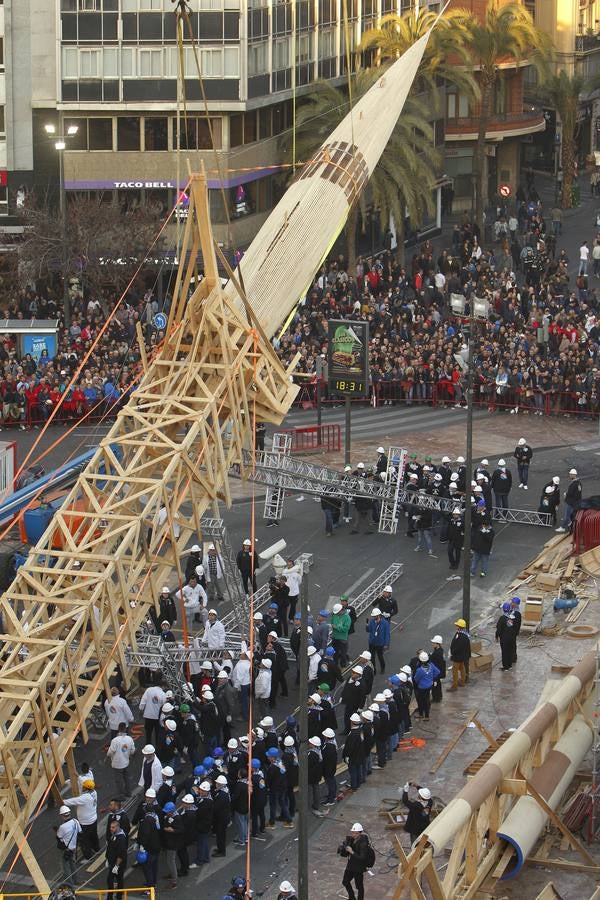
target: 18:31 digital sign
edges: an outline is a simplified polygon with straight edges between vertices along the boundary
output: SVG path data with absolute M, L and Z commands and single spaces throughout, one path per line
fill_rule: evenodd
M 350 396 L 368 396 L 369 389 L 368 342 L 369 332 L 368 323 L 349 320 L 330 320 L 328 324 L 328 379 L 330 392 Z

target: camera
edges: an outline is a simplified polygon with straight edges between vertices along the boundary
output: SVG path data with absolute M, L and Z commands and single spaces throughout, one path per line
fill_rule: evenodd
M 347 848 L 351 845 L 352 841 L 351 836 L 346 836 L 343 842 L 338 846 L 337 850 L 337 854 L 343 856 L 347 856 Z

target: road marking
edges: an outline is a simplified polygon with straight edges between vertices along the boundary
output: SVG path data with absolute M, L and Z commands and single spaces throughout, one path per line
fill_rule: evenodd
M 349 595 L 361 584 L 370 577 L 375 570 L 374 568 L 369 568 L 364 572 L 362 576 L 355 581 L 352 585 L 344 590 L 343 593 Z

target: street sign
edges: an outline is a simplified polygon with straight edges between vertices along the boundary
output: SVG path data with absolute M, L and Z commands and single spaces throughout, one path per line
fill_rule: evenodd
M 365 397 L 369 395 L 369 330 L 367 322 L 347 320 L 329 320 L 328 325 L 328 378 L 330 391 L 347 396 L 361 396 Z
M 501 197 L 506 198 L 510 197 L 512 192 L 510 185 L 504 183 L 499 186 L 499 193 Z
M 164 330 L 167 324 L 167 320 L 166 316 L 162 313 L 156 313 L 153 319 L 153 323 L 154 327 L 158 330 Z

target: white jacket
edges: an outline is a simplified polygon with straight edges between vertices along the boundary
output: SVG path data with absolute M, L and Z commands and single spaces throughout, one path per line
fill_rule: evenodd
M 232 683 L 235 689 L 240 690 L 243 685 L 250 685 L 250 661 L 244 658 L 239 660 L 234 667 L 232 674 Z
M 220 620 L 216 620 L 212 625 L 209 620 L 206 624 L 202 642 L 207 645 L 209 650 L 221 650 L 225 648 L 225 628 Z
M 135 745 L 131 736 L 126 734 L 119 734 L 112 739 L 107 754 L 110 760 L 113 769 L 122 770 L 128 767 L 131 758 L 135 753 Z
M 127 724 L 133 722 L 134 718 L 133 714 L 125 698 L 118 695 L 105 700 L 104 706 L 107 717 L 110 730 L 118 730 L 119 723 L 123 722 Z
M 289 589 L 289 597 L 293 598 L 298 596 L 300 591 L 300 586 L 302 579 L 302 573 L 300 568 L 297 564 L 292 567 L 284 569 L 283 574 Z
M 260 668 L 258 674 L 254 682 L 255 696 L 258 699 L 269 699 L 271 692 L 271 688 L 272 674 L 270 670 Z
M 189 657 L 189 665 L 190 675 L 198 675 L 201 671 L 201 664 L 204 658 L 204 650 L 202 650 L 202 643 L 200 637 L 195 637 L 191 643 L 191 651 Z
M 140 710 L 144 718 L 151 719 L 159 719 L 161 709 L 166 700 L 166 696 L 163 690 L 158 686 L 151 686 L 145 690 L 139 705 Z
M 211 574 L 210 567 L 208 559 L 210 554 L 207 554 L 203 561 L 203 566 L 205 578 L 207 583 L 211 583 Z M 216 561 L 216 567 L 217 579 L 223 579 L 223 568 L 220 555 L 217 552 Z
M 311 681 L 316 679 L 319 665 L 321 661 L 321 655 L 317 652 L 309 657 L 308 666 L 308 680 Z
M 81 825 L 88 825 L 96 823 L 97 819 L 97 795 L 95 790 L 86 791 L 80 795 L 63 801 L 65 805 L 76 808 L 77 817 Z
M 184 605 L 186 612 L 193 612 L 199 609 L 201 605 L 206 608 L 208 599 L 203 587 L 199 583 L 194 587 L 186 583 L 181 591 L 177 591 L 174 596 L 179 600 L 183 597 Z
M 162 764 L 156 755 L 152 763 L 151 774 L 151 786 L 156 792 L 160 788 L 163 782 L 162 769 Z M 143 774 L 144 762 L 143 760 L 140 776 L 138 783 L 140 787 L 144 787 L 144 779 Z

